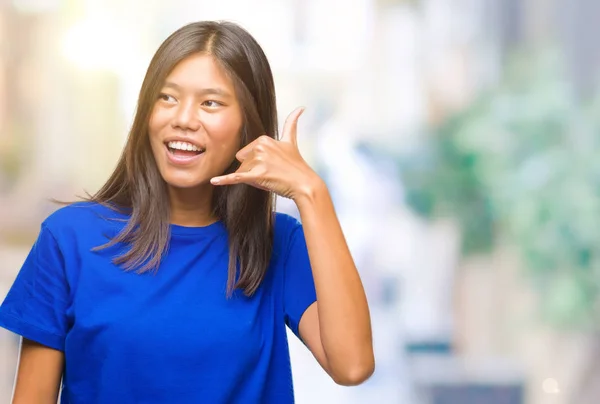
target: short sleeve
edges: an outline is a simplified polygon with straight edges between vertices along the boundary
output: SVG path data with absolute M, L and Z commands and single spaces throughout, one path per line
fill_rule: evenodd
M 36 241 L 33 246 L 0 308 L 0 326 L 17 334 L 46 346 L 59 350 L 64 351 L 64 341 L 67 328 L 66 311 L 69 299 L 69 289 L 65 274 L 63 257 L 56 241 L 50 230 L 43 225 Z
M 284 303 L 285 319 L 286 323 L 296 336 L 301 339 L 299 333 L 298 327 L 302 316 L 308 307 L 316 301 L 316 294 L 313 276 L 308 254 L 304 233 L 301 225 L 296 224 L 291 236 L 287 258 L 285 263 L 284 276 Z

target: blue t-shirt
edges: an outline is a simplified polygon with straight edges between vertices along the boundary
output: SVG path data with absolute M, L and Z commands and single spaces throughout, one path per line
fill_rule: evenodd
M 297 220 L 280 213 L 276 214 L 273 253 L 265 279 L 255 294 L 250 299 L 237 290 L 231 298 L 226 297 L 227 269 L 229 257 L 226 228 L 220 222 L 204 227 L 186 227 L 171 225 L 171 239 L 168 251 L 157 272 L 126 272 L 111 262 L 114 257 L 127 249 L 123 244 L 99 251 L 91 250 L 105 243 L 125 225 L 123 221 L 107 220 L 126 217 L 100 205 L 92 203 L 78 203 L 57 210 L 44 221 L 37 239 L 0 309 L 0 325 L 26 338 L 65 352 L 65 362 L 61 402 L 70 404 L 163 403 L 271 403 L 284 404 L 294 402 L 286 324 L 298 337 L 298 325 L 304 311 L 317 299 L 302 227 Z

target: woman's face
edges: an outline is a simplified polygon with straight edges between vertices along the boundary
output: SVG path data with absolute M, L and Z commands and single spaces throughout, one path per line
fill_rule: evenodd
M 243 121 L 241 108 L 235 94 L 233 82 L 209 54 L 195 54 L 181 61 L 167 77 L 152 112 L 149 123 L 149 134 L 152 151 L 160 173 L 169 186 L 177 188 L 190 188 L 208 184 L 212 177 L 222 174 L 232 163 L 240 146 L 240 132 Z

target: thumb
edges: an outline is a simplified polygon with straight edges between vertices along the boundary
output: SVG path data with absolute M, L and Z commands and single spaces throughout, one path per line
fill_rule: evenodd
M 292 113 L 289 114 L 286 120 L 283 128 L 283 132 L 281 137 L 281 141 L 285 141 L 297 145 L 297 123 L 300 116 L 301 116 L 305 109 L 304 107 L 300 107 L 295 109 Z

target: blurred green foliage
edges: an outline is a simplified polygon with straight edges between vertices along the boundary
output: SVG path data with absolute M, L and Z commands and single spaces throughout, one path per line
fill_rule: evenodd
M 536 55 L 522 54 L 516 56 L 507 67 L 505 76 L 497 87 L 477 99 L 470 107 L 449 119 L 433 131 L 424 146 L 414 154 L 402 157 L 400 167 L 409 205 L 425 217 L 449 215 L 458 219 L 462 226 L 464 239 L 463 254 L 488 253 L 499 240 L 506 240 L 518 248 L 533 283 L 540 293 L 543 318 L 558 327 L 596 329 L 600 305 L 600 199 L 600 98 L 583 103 L 575 98 L 561 69 L 561 58 L 552 54 Z

